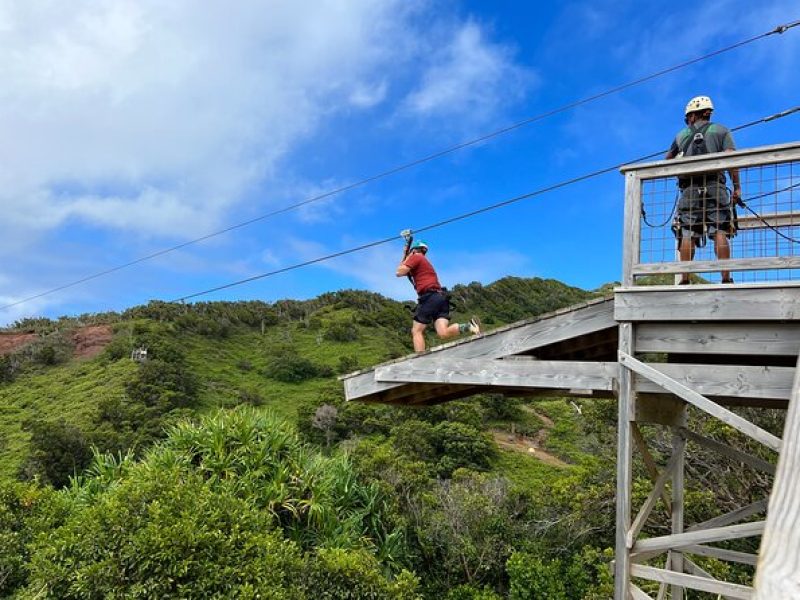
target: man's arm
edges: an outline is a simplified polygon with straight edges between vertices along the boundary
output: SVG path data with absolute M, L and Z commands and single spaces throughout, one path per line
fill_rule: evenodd
M 401 277 L 408 276 L 413 268 L 413 263 L 412 265 L 406 264 L 413 261 L 415 255 L 414 253 L 408 254 L 404 253 L 403 258 L 398 266 L 396 270 L 396 276 Z

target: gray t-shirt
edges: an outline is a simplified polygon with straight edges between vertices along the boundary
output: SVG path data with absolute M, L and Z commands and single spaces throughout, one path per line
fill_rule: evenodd
M 673 141 L 669 151 L 669 155 L 675 157 L 683 156 L 687 157 L 735 150 L 735 145 L 730 131 L 726 126 L 701 120 L 695 122 L 693 126 L 687 126 L 678 133 Z M 722 172 L 709 172 L 679 178 L 679 186 L 683 188 L 690 186 L 705 185 L 715 180 L 724 185 L 727 180 Z M 709 125 L 703 135 L 702 143 L 696 143 L 690 139 L 707 124 Z
M 702 149 L 702 144 L 697 144 L 690 142 L 683 156 L 694 156 L 707 153 L 714 153 L 732 150 L 735 150 L 735 145 L 731 133 L 727 127 L 716 123 L 711 123 L 704 135 L 706 152 L 698 151 L 698 149 Z M 670 154 L 676 157 L 680 155 L 682 149 L 686 144 L 687 139 L 691 137 L 707 123 L 707 121 L 696 121 L 693 128 L 689 126 L 682 129 L 676 136 L 672 143 L 670 150 Z

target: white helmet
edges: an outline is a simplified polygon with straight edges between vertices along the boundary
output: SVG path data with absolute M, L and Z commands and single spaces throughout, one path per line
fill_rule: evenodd
M 711 99 L 707 96 L 698 96 L 691 99 L 687 104 L 685 110 L 685 115 L 696 111 L 707 110 L 714 110 L 713 104 Z

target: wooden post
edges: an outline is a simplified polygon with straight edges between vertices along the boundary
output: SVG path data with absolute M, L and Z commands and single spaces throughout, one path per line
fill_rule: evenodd
M 627 536 L 631 526 L 632 451 L 632 423 L 635 412 L 635 396 L 632 372 L 620 363 L 619 370 L 618 426 L 616 531 L 615 568 L 615 600 L 628 600 L 631 592 L 630 581 L 631 564 Z M 621 352 L 633 353 L 633 325 L 629 323 L 621 323 L 619 327 L 619 348 Z
M 676 459 L 675 470 L 672 479 L 672 526 L 671 530 L 673 535 L 683 533 L 684 529 L 684 476 L 686 439 L 681 435 L 680 427 L 673 427 L 672 448 L 673 455 Z M 684 573 L 684 555 L 679 551 L 671 552 L 671 562 L 670 569 L 680 573 Z M 671 592 L 671 600 L 684 600 L 684 588 L 678 585 L 672 585 Z M 686 405 L 683 409 L 684 417 L 686 414 Z
M 800 440 L 797 435 L 800 430 L 800 360 L 799 356 L 791 398 L 784 427 L 783 444 L 778 462 L 776 476 L 770 498 L 765 529 L 760 550 L 756 575 L 754 600 L 771 600 L 779 598 L 800 598 L 800 494 Z

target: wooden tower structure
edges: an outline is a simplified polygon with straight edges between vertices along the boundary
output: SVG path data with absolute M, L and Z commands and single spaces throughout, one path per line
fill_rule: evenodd
M 683 599 L 686 588 L 709 592 L 723 598 L 800 599 L 800 406 L 800 369 L 800 142 L 690 158 L 623 167 L 625 179 L 625 217 L 622 282 L 612 295 L 500 328 L 478 337 L 452 343 L 343 377 L 347 400 L 416 405 L 440 403 L 482 392 L 550 396 L 617 397 L 618 421 L 615 599 L 619 600 L 654 598 L 641 588 L 640 580 L 659 582 L 658 598 Z M 734 258 L 721 261 L 700 255 L 691 263 L 677 262 L 671 219 L 675 211 L 675 177 L 728 170 L 739 168 L 746 198 L 754 213 L 740 219 L 740 234 L 733 242 Z M 684 514 L 684 462 L 688 440 L 774 477 L 772 495 L 701 523 L 687 523 Z M 689 405 L 717 419 L 779 455 L 776 464 L 693 431 Z M 757 566 L 754 588 L 715 579 L 694 562 L 695 555 Z M 736 412 L 736 406 L 788 409 L 784 439 L 765 431 Z M 672 276 L 685 272 L 708 274 L 722 270 L 735 272 L 736 284 L 651 285 L 653 276 Z M 662 469 L 654 462 L 640 425 L 647 423 L 670 429 L 672 441 L 672 455 Z M 648 498 L 635 512 L 632 503 L 633 451 L 639 451 L 653 482 Z M 642 538 L 642 529 L 660 498 L 671 515 L 671 533 L 660 537 Z M 760 555 L 733 551 L 716 545 L 723 541 L 762 535 Z

